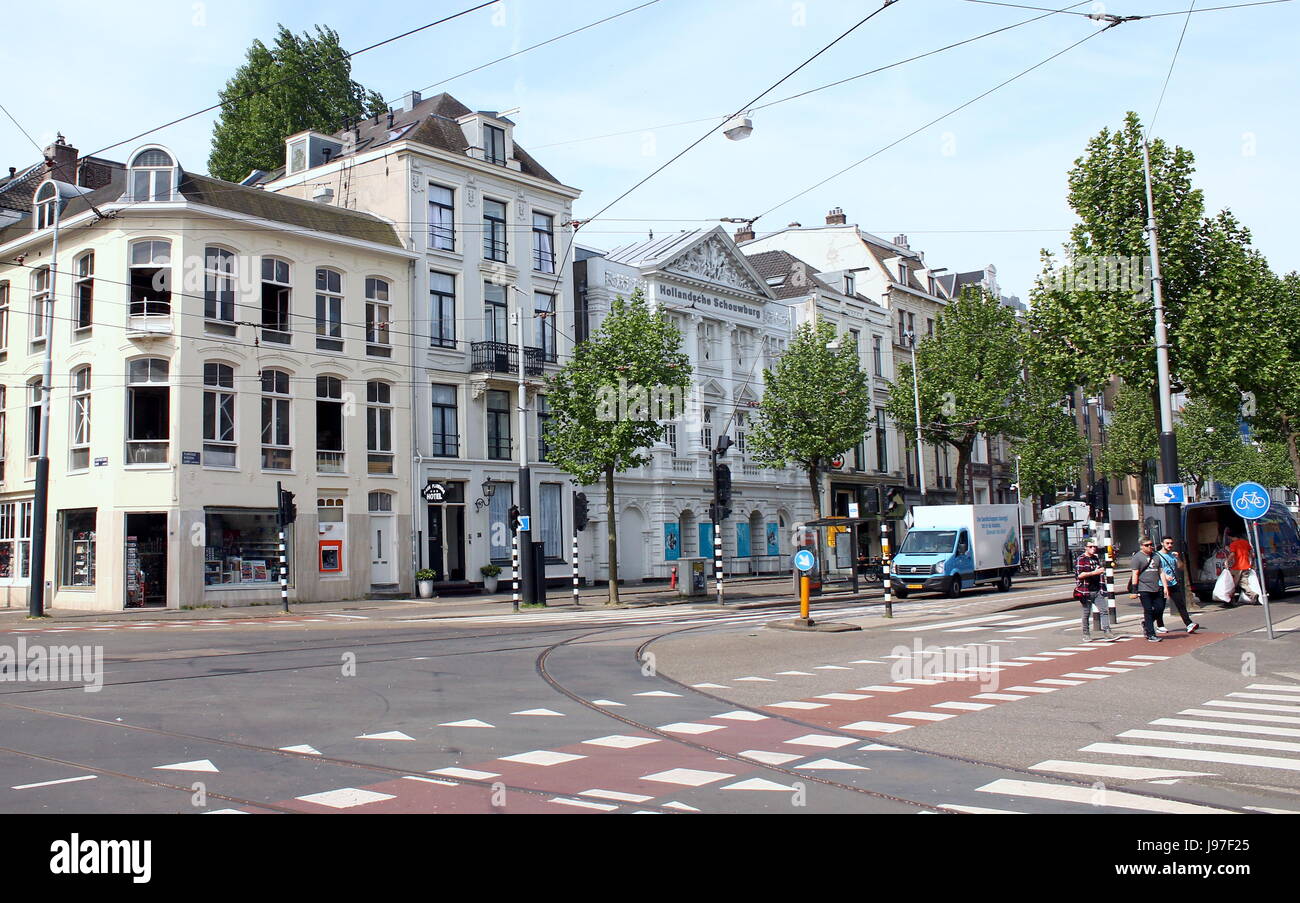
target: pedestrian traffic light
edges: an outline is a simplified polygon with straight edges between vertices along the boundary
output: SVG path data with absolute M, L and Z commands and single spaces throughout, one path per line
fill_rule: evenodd
M 724 464 L 719 464 L 716 468 L 716 476 L 717 496 L 720 503 L 725 506 L 732 500 L 732 485 L 731 472 L 729 466 Z
M 278 517 L 281 525 L 288 525 L 296 522 L 296 506 L 294 502 L 295 494 L 289 491 L 281 489 L 279 499 L 279 508 Z
M 863 515 L 880 513 L 880 496 L 879 487 L 873 486 L 858 487 L 860 509 Z
M 718 438 L 715 451 L 718 457 L 723 457 L 729 448 L 734 444 L 732 439 L 728 436 L 724 434 Z
M 508 509 L 508 514 L 510 529 L 512 533 L 517 533 L 519 528 L 520 518 L 520 510 L 518 506 L 513 505 Z
M 891 517 L 899 517 L 906 513 L 905 490 L 899 486 L 891 486 L 886 489 L 886 501 L 884 514 Z
M 717 507 L 711 503 L 709 507 L 709 514 L 711 522 L 720 523 L 730 517 L 733 512 L 731 508 L 723 505 L 719 512 Z
M 579 492 L 574 495 L 573 505 L 574 511 L 574 522 L 575 530 L 580 531 L 584 530 L 589 521 L 588 508 L 588 504 L 585 493 Z

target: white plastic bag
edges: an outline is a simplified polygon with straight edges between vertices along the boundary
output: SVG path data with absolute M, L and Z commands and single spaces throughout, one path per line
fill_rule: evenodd
M 1248 570 L 1241 576 L 1241 588 L 1251 604 L 1258 604 L 1261 596 L 1259 584 L 1256 574 L 1254 570 Z
M 1220 574 L 1215 583 L 1213 591 L 1213 598 L 1222 603 L 1229 603 L 1235 588 L 1235 583 L 1231 571 L 1225 568 Z

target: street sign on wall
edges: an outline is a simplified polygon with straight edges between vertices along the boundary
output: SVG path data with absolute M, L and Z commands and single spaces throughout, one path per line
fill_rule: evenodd
M 1159 505 L 1186 504 L 1186 485 L 1179 483 L 1155 483 L 1154 488 L 1154 502 Z

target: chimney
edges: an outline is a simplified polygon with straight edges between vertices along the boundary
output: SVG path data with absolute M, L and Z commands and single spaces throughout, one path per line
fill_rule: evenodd
M 737 229 L 734 234 L 734 241 L 738 244 L 754 240 L 755 236 L 752 223 L 748 223 Z
M 10 166 L 9 169 L 9 176 L 11 179 L 15 177 L 16 171 L 16 167 Z
M 801 223 L 796 222 L 789 223 L 787 228 L 801 228 Z
M 826 225 L 842 225 L 846 224 L 846 216 L 841 207 L 836 207 L 829 211 L 826 217 Z
M 904 234 L 894 236 L 893 243 L 898 246 L 910 250 L 907 236 Z
M 411 112 L 416 104 L 421 102 L 422 98 L 418 91 L 412 91 L 403 95 L 401 99 L 401 109 L 405 112 Z
M 44 154 L 51 178 L 74 185 L 76 181 L 76 163 L 78 159 L 78 150 L 68 145 L 63 135 L 58 133 L 53 144 L 45 149 Z

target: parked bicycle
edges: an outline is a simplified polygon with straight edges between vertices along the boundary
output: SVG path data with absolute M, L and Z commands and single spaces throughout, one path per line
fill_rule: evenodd
M 1036 553 L 1031 551 L 1027 551 L 1022 554 L 1021 562 L 1019 566 L 1019 573 L 1027 575 L 1037 574 L 1038 558 Z

